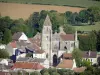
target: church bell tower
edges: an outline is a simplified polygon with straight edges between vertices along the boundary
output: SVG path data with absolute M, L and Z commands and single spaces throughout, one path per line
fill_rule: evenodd
M 52 62 L 52 26 L 49 16 L 47 15 L 43 25 L 42 36 L 42 42 L 41 46 L 42 50 L 44 50 L 46 54 L 46 56 L 49 61 L 49 66 L 51 66 Z

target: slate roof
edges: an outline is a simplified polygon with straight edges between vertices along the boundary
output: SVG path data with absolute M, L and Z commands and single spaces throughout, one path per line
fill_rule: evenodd
M 39 69 L 43 69 L 44 67 L 38 63 L 26 62 L 16 62 L 12 68 L 11 67 L 12 70 L 15 69 L 19 68 L 24 69 L 33 69 L 38 70 Z
M 19 41 L 17 40 L 21 37 L 22 33 L 23 32 L 19 32 L 15 33 L 12 37 L 12 41 L 13 40 Z
M 57 66 L 57 68 L 67 68 L 72 69 L 73 65 L 74 61 L 73 63 L 73 60 L 69 60 L 63 59 Z
M 74 35 L 75 34 L 65 34 L 67 35 L 63 34 L 60 34 L 61 39 L 64 41 L 70 41 L 68 40 L 73 41 L 75 40 Z
M 83 51 L 82 53 L 82 57 L 85 58 L 96 58 L 97 56 L 97 52 L 95 51 Z
M 19 58 L 15 61 L 18 62 L 29 62 L 34 60 L 35 59 L 28 57 L 24 57 L 26 58 Z
M 33 61 L 34 62 L 43 63 L 46 59 L 35 58 Z

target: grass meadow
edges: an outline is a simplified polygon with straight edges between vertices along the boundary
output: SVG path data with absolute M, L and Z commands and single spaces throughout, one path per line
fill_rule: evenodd
M 76 30 L 83 31 L 89 31 L 96 30 L 96 31 L 100 30 L 100 22 L 98 22 L 94 25 L 90 25 L 80 26 L 73 26 Z

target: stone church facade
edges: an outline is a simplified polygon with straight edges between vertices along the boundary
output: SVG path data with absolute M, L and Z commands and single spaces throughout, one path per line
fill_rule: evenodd
M 52 64 L 53 60 L 52 62 L 53 58 L 53 55 L 57 55 L 58 59 L 64 52 L 71 53 L 73 53 L 71 52 L 75 49 L 73 48 L 78 48 L 79 44 L 77 37 L 77 32 L 76 30 L 75 34 L 67 34 L 62 30 L 64 29 L 61 30 L 60 28 L 60 33 L 56 33 L 52 34 L 52 24 L 48 15 L 47 15 L 45 20 L 44 23 L 42 33 L 41 48 L 41 49 L 45 51 L 47 59 L 49 60 L 49 64 Z

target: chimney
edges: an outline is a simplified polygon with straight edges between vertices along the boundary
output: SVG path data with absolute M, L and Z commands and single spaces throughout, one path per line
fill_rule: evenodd
M 90 56 L 91 52 L 89 49 L 88 55 Z
M 75 41 L 77 41 L 77 29 L 75 32 Z

